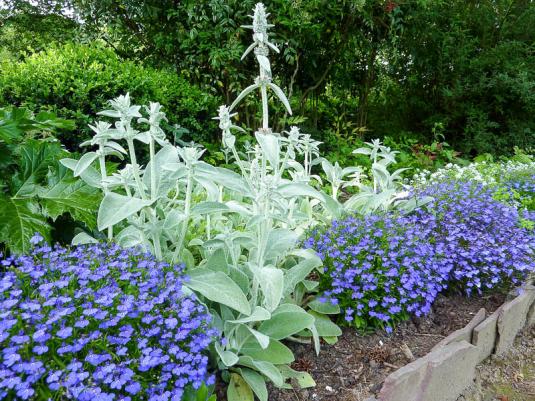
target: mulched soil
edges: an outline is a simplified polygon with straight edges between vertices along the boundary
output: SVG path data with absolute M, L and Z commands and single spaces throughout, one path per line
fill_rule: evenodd
M 317 357 L 311 345 L 290 344 L 297 359 L 291 367 L 309 372 L 317 383 L 316 387 L 308 389 L 280 390 L 270 387 L 269 392 L 269 401 L 305 401 L 309 400 L 320 401 L 363 401 L 379 392 L 385 378 L 398 368 L 410 362 L 408 355 L 412 354 L 416 359 L 426 354 L 442 339 L 452 332 L 465 326 L 482 307 L 489 312 L 496 310 L 505 300 L 505 295 L 496 294 L 491 296 L 469 298 L 458 296 L 439 297 L 435 302 L 432 313 L 422 319 L 415 318 L 399 325 L 390 335 L 383 331 L 365 335 L 358 334 L 355 329 L 345 328 L 337 344 L 331 346 L 323 343 L 321 354 Z

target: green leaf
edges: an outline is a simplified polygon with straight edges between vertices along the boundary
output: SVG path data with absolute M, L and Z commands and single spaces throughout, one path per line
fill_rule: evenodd
M 0 241 L 6 244 L 7 248 L 16 253 L 26 253 L 31 247 L 30 240 L 35 233 L 40 233 L 46 240 L 50 240 L 50 232 L 51 228 L 40 211 L 38 205 L 33 201 L 26 199 L 18 199 L 0 195 Z
M 238 356 L 234 353 L 230 351 L 220 349 L 222 348 L 216 340 L 215 345 L 215 349 L 221 360 L 226 367 L 230 367 L 236 364 L 239 360 Z
M 74 179 L 71 172 L 64 166 L 58 165 L 56 170 L 48 173 L 48 187 L 39 189 L 38 194 L 43 214 L 55 220 L 59 216 L 65 213 L 69 213 L 74 220 L 84 222 L 90 229 L 94 229 L 96 225 L 96 211 L 101 198 L 100 192 L 94 188 L 87 185 L 84 181 Z
M 295 359 L 291 350 L 279 341 L 271 339 L 267 349 L 262 349 L 258 343 L 253 339 L 251 338 L 246 341 L 240 351 L 244 355 L 250 356 L 253 360 L 261 360 L 270 362 L 276 365 L 293 363 Z
M 192 215 L 203 215 L 213 213 L 227 212 L 230 210 L 228 206 L 223 203 L 217 202 L 204 201 L 197 204 L 193 207 L 191 211 Z
M 241 356 L 239 363 L 250 368 L 257 370 L 272 381 L 275 386 L 280 387 L 283 385 L 283 378 L 278 368 L 272 363 L 265 361 L 255 360 L 247 356 Z
M 301 282 L 316 268 L 322 266 L 322 261 L 317 255 L 313 258 L 305 259 L 300 262 L 291 268 L 286 272 L 285 277 L 284 294 L 287 295 L 291 293 L 294 289 L 297 284 Z
M 282 374 L 285 378 L 292 378 L 296 379 L 300 388 L 306 388 L 315 387 L 316 384 L 311 375 L 306 372 L 302 372 L 296 371 L 285 365 L 279 367 Z M 289 384 L 285 384 L 282 388 L 290 389 L 293 387 Z
M 338 314 L 340 313 L 340 309 L 339 305 L 334 305 L 330 302 L 329 301 L 325 302 L 321 302 L 317 299 L 312 300 L 309 304 L 308 302 L 308 307 L 314 311 L 319 313 L 322 314 Z
M 152 204 L 152 201 L 148 200 L 143 200 L 138 198 L 130 197 L 114 193 L 107 193 L 105 196 L 100 205 L 97 220 L 98 230 L 101 231 L 122 221 L 123 220 L 136 213 L 143 208 Z
M 280 312 L 275 311 L 272 315 L 271 319 L 263 322 L 259 327 L 258 330 L 272 338 L 279 340 L 284 339 L 306 328 L 311 327 L 314 323 L 314 317 L 306 312 L 302 309 L 294 305 L 295 306 L 294 310 L 284 310 Z
M 99 188 L 101 187 L 101 175 L 96 169 L 90 166 L 82 173 L 81 172 L 80 178 L 85 182 L 92 187 Z M 65 158 L 60 160 L 61 165 L 66 166 L 69 170 L 74 171 L 78 162 L 76 159 Z
M 251 369 L 247 368 L 241 368 L 239 370 L 243 379 L 249 384 L 253 391 L 260 401 L 268 401 L 268 393 L 266 385 L 265 380 L 262 375 Z
M 190 280 L 186 285 L 194 291 L 198 292 L 209 300 L 220 303 L 247 315 L 251 315 L 251 308 L 246 296 L 237 284 L 225 274 L 221 272 L 214 272 L 204 268 L 195 268 L 188 272 Z
M 249 316 L 235 320 L 232 320 L 228 322 L 231 323 L 246 323 L 251 322 L 262 321 L 267 320 L 271 318 L 271 314 L 265 309 L 259 306 L 256 306 L 253 311 Z
M 253 392 L 250 387 L 244 379 L 239 375 L 235 373 L 231 373 L 231 379 L 227 391 L 227 401 L 254 401 L 254 397 Z
M 72 245 L 88 244 L 93 243 L 98 243 L 98 240 L 88 234 L 84 232 L 81 232 L 74 236 L 74 237 L 71 242 Z
M 284 255 L 289 249 L 294 247 L 298 239 L 298 235 L 294 232 L 289 230 L 283 229 L 274 229 L 269 232 L 266 247 L 265 254 L 265 258 L 268 260 L 275 259 Z
M 28 141 L 24 146 L 19 147 L 20 157 L 20 171 L 15 176 L 13 180 L 17 191 L 14 197 L 18 198 L 34 196 L 38 190 L 38 186 L 44 183 L 49 170 L 50 166 L 55 166 L 59 159 L 64 153 L 59 144 L 47 142 Z
M 81 175 L 98 157 L 98 155 L 94 152 L 87 152 L 79 159 L 77 164 L 74 170 L 74 176 L 77 177 Z
M 280 146 L 279 139 L 277 136 L 270 134 L 265 134 L 258 132 L 255 135 L 256 138 L 271 166 L 274 170 L 279 168 L 280 158 Z
M 264 267 L 259 269 L 255 269 L 254 272 L 260 284 L 264 298 L 263 302 L 266 309 L 271 312 L 277 308 L 282 298 L 284 286 L 284 274 L 281 269 L 268 267 Z

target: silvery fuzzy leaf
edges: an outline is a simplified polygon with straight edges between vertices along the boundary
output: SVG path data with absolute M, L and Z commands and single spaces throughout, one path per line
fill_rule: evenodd
M 316 258 L 305 259 L 301 261 L 290 269 L 286 271 L 285 278 L 284 295 L 289 295 L 293 291 L 297 284 L 301 282 L 315 269 L 322 266 L 322 261 L 317 255 Z
M 309 328 L 314 324 L 315 318 L 298 306 L 291 304 L 282 304 L 272 314 L 272 319 L 263 322 L 258 328 L 259 331 L 277 340 L 282 340 L 305 329 Z
M 315 387 L 316 384 L 312 377 L 309 373 L 296 371 L 292 369 L 286 365 L 281 365 L 280 370 L 285 379 L 296 379 L 297 383 L 300 388 L 308 388 Z M 293 388 L 291 384 L 286 384 L 282 387 L 286 389 L 291 389 Z
M 261 321 L 268 320 L 271 318 L 271 313 L 269 312 L 265 309 L 259 306 L 255 306 L 251 315 L 246 317 L 235 320 L 231 320 L 227 322 L 231 323 L 235 323 L 236 324 L 241 323 L 245 323 Z
M 149 144 L 150 142 L 151 136 L 149 132 L 140 132 L 134 136 L 134 139 L 139 141 L 145 144 Z
M 240 360 L 240 364 L 250 367 L 257 370 L 265 376 L 272 381 L 275 386 L 280 387 L 284 384 L 283 379 L 278 368 L 273 364 L 269 362 L 263 361 L 252 360 L 248 360 L 241 356 Z
M 230 111 L 234 109 L 241 101 L 242 99 L 254 90 L 260 87 L 260 85 L 255 83 L 255 84 L 249 86 L 242 91 L 230 106 L 229 109 Z
M 216 183 L 241 194 L 248 197 L 252 197 L 251 191 L 248 184 L 242 176 L 230 170 L 223 168 L 215 167 L 201 161 L 196 169 L 196 178 L 198 177 L 203 178 Z
M 144 239 L 143 234 L 140 230 L 133 226 L 129 226 L 124 229 L 117 235 L 116 234 L 115 239 L 120 246 L 128 248 L 129 247 L 133 247 L 138 246 L 144 243 Z
M 362 147 L 352 151 L 353 155 L 354 154 L 371 155 L 372 151 L 370 148 L 366 148 Z
M 271 166 L 274 170 L 279 168 L 280 158 L 280 153 L 281 151 L 279 138 L 277 136 L 270 134 L 263 134 L 259 132 L 255 132 L 255 136 Z
M 100 205 L 97 218 L 98 229 L 101 231 L 120 222 L 125 219 L 136 213 L 145 207 L 151 205 L 153 201 L 130 197 L 114 193 L 107 193 L 105 196 Z
M 269 345 L 270 339 L 270 337 L 251 328 L 251 327 L 244 325 L 248 330 L 255 338 L 261 347 L 262 349 L 266 349 Z
M 271 339 L 267 349 L 262 349 L 255 339 L 249 337 L 240 349 L 240 353 L 250 359 L 265 361 L 278 365 L 293 363 L 295 359 L 291 350 L 279 341 Z
M 267 72 L 268 76 L 271 76 L 271 68 L 269 60 L 266 56 L 260 54 L 256 54 L 256 57 L 259 64 L 261 68 L 265 70 Z
M 230 351 L 224 350 L 221 347 L 218 341 L 215 341 L 214 343 L 216 351 L 224 365 L 227 367 L 230 367 L 238 363 L 239 358 L 236 354 Z
M 241 57 L 240 61 L 241 60 L 242 60 L 256 47 L 256 43 L 254 41 L 245 51 Z
M 214 202 L 204 201 L 206 202 L 201 202 L 197 204 L 193 207 L 191 211 L 192 215 L 203 215 L 207 214 L 216 213 L 226 212 L 230 211 L 229 207 L 226 204 L 218 202 Z
M 156 173 L 155 178 L 156 195 L 159 197 L 167 195 L 170 189 L 174 187 L 177 180 L 181 174 L 187 174 L 185 168 L 183 168 L 183 173 L 180 172 L 180 168 L 184 166 L 178 163 L 178 155 L 175 147 L 171 146 L 165 146 L 156 153 L 153 160 L 148 163 L 143 174 L 143 184 L 151 191 L 152 180 L 151 179 L 152 165 L 154 162 L 154 169 Z M 172 171 L 168 166 L 176 166 L 176 170 Z
M 247 368 L 242 368 L 238 370 L 245 381 L 251 388 L 256 396 L 258 397 L 259 401 L 268 401 L 268 393 L 264 377 L 255 371 L 251 369 Z
M 298 237 L 296 233 L 292 231 L 283 229 L 274 229 L 269 232 L 264 254 L 265 254 L 265 259 L 268 260 L 275 259 L 282 256 L 290 249 L 294 247 L 298 239 Z
M 81 175 L 98 157 L 98 155 L 94 152 L 88 152 L 83 155 L 78 161 L 75 168 L 73 173 L 74 177 L 77 177 Z
M 163 226 L 164 231 L 165 230 L 176 230 L 184 220 L 186 216 L 185 215 L 184 213 L 176 209 L 173 209 L 166 214 Z
M 89 166 L 85 171 L 81 173 L 80 178 L 90 186 L 96 188 L 102 188 L 101 181 L 101 176 L 95 168 Z M 67 158 L 60 160 L 60 163 L 72 171 L 75 169 L 77 164 L 78 164 L 78 160 Z
M 194 291 L 198 292 L 209 300 L 223 304 L 246 315 L 251 315 L 251 307 L 245 295 L 238 285 L 229 277 L 225 274 L 221 272 L 214 272 L 204 268 L 194 268 L 188 272 L 190 279 L 185 285 Z
M 282 298 L 284 287 L 284 274 L 281 269 L 270 267 L 262 267 L 253 271 L 260 285 L 264 297 L 263 304 L 266 309 L 270 312 L 274 311 L 278 306 Z
M 98 240 L 88 234 L 84 232 L 81 232 L 74 236 L 74 237 L 71 242 L 71 245 L 75 246 L 76 245 L 87 244 L 96 243 L 100 242 Z
M 276 95 L 281 101 L 283 103 L 287 110 L 289 115 L 292 115 L 292 112 L 291 107 L 288 100 L 286 96 L 280 88 L 276 85 L 272 83 L 268 83 L 268 86 L 273 90 Z
M 213 201 L 217 200 L 219 197 L 219 188 L 217 184 L 203 175 L 196 174 L 194 177 L 194 181 L 201 185 L 207 193 L 207 199 Z
M 127 154 L 127 152 L 121 145 L 116 142 L 112 141 L 108 141 L 107 143 L 106 141 L 106 147 L 109 147 L 121 153 L 126 154 Z

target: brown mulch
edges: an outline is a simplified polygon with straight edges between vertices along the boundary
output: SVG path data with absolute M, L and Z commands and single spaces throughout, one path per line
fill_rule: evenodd
M 381 331 L 369 334 L 358 333 L 354 328 L 343 328 L 343 333 L 335 345 L 324 344 L 318 357 L 310 344 L 286 343 L 294 351 L 295 359 L 292 368 L 310 373 L 316 383 L 316 387 L 305 389 L 281 390 L 268 385 L 269 401 L 363 401 L 379 392 L 383 382 L 389 374 L 410 362 L 409 355 L 418 358 L 428 353 L 435 345 L 452 332 L 465 326 L 482 307 L 492 313 L 505 302 L 506 294 L 495 294 L 487 296 L 469 298 L 459 295 L 441 296 L 437 298 L 429 315 L 421 318 L 414 318 L 398 325 L 391 335 Z M 217 400 L 226 401 L 226 386 L 219 380 L 217 387 Z
M 437 299 L 430 314 L 423 318 L 414 318 L 399 325 L 390 335 L 382 331 L 365 335 L 358 334 L 355 329 L 347 328 L 343 329 L 343 334 L 335 345 L 322 344 L 321 354 L 317 357 L 311 345 L 291 344 L 296 360 L 292 366 L 295 369 L 304 370 L 310 373 L 316 382 L 316 388 L 288 390 L 279 390 L 271 387 L 269 393 L 269 401 L 304 401 L 308 400 L 321 401 L 362 401 L 369 397 L 378 393 L 385 378 L 398 368 L 410 362 L 408 355 L 412 354 L 416 358 L 425 355 L 441 340 L 452 332 L 465 326 L 482 307 L 489 312 L 496 310 L 505 301 L 505 295 L 496 294 L 491 296 L 467 298 L 463 296 L 442 296 Z

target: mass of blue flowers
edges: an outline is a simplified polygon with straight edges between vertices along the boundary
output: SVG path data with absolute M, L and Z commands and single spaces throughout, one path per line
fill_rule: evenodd
M 535 268 L 535 236 L 533 231 L 519 224 L 522 218 L 533 218 L 533 214 L 529 214 L 493 199 L 493 190 L 473 181 L 463 182 L 450 181 L 432 185 L 418 195 L 431 196 L 435 199 L 425 207 L 405 215 L 390 213 L 379 215 L 353 216 L 334 222 L 327 230 L 318 230 L 304 243 L 308 247 L 316 250 L 324 262 L 325 271 L 321 279 L 321 288 L 324 292 L 323 301 L 338 303 L 344 312 L 345 322 L 358 327 L 382 327 L 390 332 L 395 323 L 413 314 L 420 316 L 428 313 L 437 295 L 444 290 L 459 290 L 469 294 L 480 293 L 491 288 L 516 284 Z
M 1 260 L 0 291 L 0 399 L 12 400 L 17 399 L 72 399 L 84 401 L 128 401 L 132 400 L 179 401 L 187 388 L 197 388 L 203 383 L 212 383 L 214 379 L 208 375 L 208 359 L 204 353 L 216 332 L 210 327 L 210 316 L 194 296 L 184 293 L 182 268 L 157 261 L 149 254 L 139 249 L 123 249 L 115 245 L 94 244 L 67 249 L 57 246 L 53 248 L 42 242 L 41 237 L 33 237 L 35 247 L 29 255 L 8 257 Z

